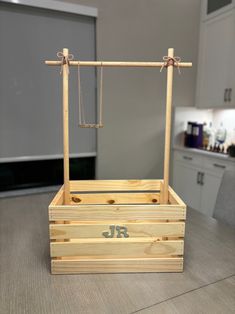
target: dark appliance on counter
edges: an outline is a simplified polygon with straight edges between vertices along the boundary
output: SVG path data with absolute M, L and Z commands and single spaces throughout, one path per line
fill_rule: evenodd
M 233 144 L 229 146 L 227 150 L 228 153 L 230 157 L 235 157 L 235 145 Z
M 195 122 L 191 122 L 189 121 L 187 125 L 187 130 L 185 133 L 185 145 L 186 147 L 195 148 L 202 148 L 203 146 L 203 124 L 202 124 Z

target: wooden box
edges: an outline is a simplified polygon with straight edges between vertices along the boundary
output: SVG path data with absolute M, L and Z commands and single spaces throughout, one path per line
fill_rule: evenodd
M 49 206 L 51 268 L 52 274 L 101 273 L 132 272 L 181 272 L 183 268 L 184 238 L 186 213 L 186 206 L 183 202 L 169 186 L 168 191 L 168 204 L 161 204 L 163 185 L 163 180 L 99 180 L 95 181 L 70 181 L 70 205 L 63 205 L 64 193 L 64 187 L 61 188 Z
M 53 274 L 94 273 L 127 272 L 179 272 L 183 270 L 184 237 L 185 230 L 186 206 L 169 186 L 170 146 L 173 79 L 174 68 L 187 67 L 193 66 L 190 62 L 181 62 L 181 58 L 174 56 L 174 48 L 168 48 L 168 55 L 163 57 L 162 62 L 134 62 L 112 61 L 74 61 L 68 49 L 64 47 L 63 52 L 56 53 L 60 61 L 46 61 L 47 65 L 60 66 L 63 80 L 63 144 L 64 166 L 64 184 L 53 200 L 49 207 L 50 237 L 51 269 Z M 166 116 L 164 162 L 164 175 L 163 180 L 118 180 L 70 181 L 69 172 L 69 68 L 78 67 L 78 74 L 81 66 L 89 66 L 100 67 L 100 72 L 105 67 L 145 67 L 167 69 L 166 96 Z M 98 128 L 103 127 L 102 116 L 102 87 L 99 94 L 100 105 L 99 110 L 99 122 L 95 124 L 85 123 L 84 113 L 79 105 L 79 125 L 84 128 Z M 78 76 L 79 104 L 81 105 L 80 74 Z M 103 79 L 103 73 L 100 77 L 100 86 Z

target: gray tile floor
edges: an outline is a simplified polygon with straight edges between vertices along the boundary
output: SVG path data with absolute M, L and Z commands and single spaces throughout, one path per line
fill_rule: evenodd
M 80 313 L 118 313 L 123 314 L 130 313 L 235 313 L 235 230 L 217 223 L 214 219 L 205 217 L 193 210 L 189 210 L 187 219 L 185 253 L 185 269 L 183 273 L 139 274 L 50 275 L 49 263 L 48 218 L 47 207 L 55 193 L 42 194 L 0 199 L 0 314 L 43 313 L 47 314 Z

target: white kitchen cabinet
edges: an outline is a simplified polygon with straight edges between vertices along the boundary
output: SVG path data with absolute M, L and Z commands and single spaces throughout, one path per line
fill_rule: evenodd
M 234 106 L 233 88 L 234 86 L 234 74 L 233 76 L 235 60 L 234 62 L 235 42 L 235 9 L 230 9 L 230 10 L 218 15 L 205 21 L 201 22 L 200 32 L 198 66 L 196 98 L 196 106 L 200 108 L 230 108 Z
M 198 172 L 197 168 L 189 167 L 190 166 L 185 166 L 183 162 L 177 161 L 176 160 L 174 165 L 173 182 L 173 187 L 176 192 L 183 200 L 187 205 L 195 209 L 199 210 L 200 208 L 200 199 L 201 187 L 198 183 Z
M 206 172 L 202 172 L 202 182 L 200 202 L 200 211 L 204 213 L 209 216 L 212 216 L 213 214 L 214 209 L 218 192 L 220 185 L 221 181 L 221 177 L 212 175 Z
M 209 216 L 213 215 L 214 208 L 222 177 L 225 170 L 235 169 L 235 162 L 229 161 L 225 159 L 219 159 L 212 156 L 210 157 L 206 154 L 200 154 L 191 152 L 186 149 L 174 151 L 173 168 L 173 179 L 172 183 L 174 189 L 187 205 Z

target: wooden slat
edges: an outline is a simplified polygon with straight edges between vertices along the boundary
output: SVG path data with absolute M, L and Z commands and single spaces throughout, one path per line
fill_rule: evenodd
M 169 185 L 169 200 L 171 204 L 177 204 L 182 206 L 186 208 L 186 204 L 183 201 Z
M 73 260 L 52 260 L 51 264 L 51 268 L 52 274 L 68 274 L 91 273 L 109 273 L 142 272 L 183 272 L 183 258 L 179 257 L 174 258 L 140 258 L 118 259 L 95 259 Z
M 159 202 L 159 193 L 97 193 L 93 193 L 89 194 L 73 194 L 70 196 L 71 202 L 71 204 L 77 204 L 75 205 L 82 204 L 128 204 L 146 204 L 148 203 L 153 204 L 158 204 Z
M 69 206 L 49 206 L 49 220 L 53 221 L 60 220 L 69 221 L 73 220 L 90 221 L 91 219 L 99 221 L 104 220 L 152 220 L 150 219 L 163 220 L 169 219 L 176 220 L 181 220 L 185 219 L 186 214 L 186 210 L 184 206 L 174 205 L 78 205 L 76 206 L 73 205 Z
M 64 184 L 59 190 L 51 202 L 50 206 L 51 205 L 52 206 L 58 205 L 62 205 L 63 203 L 63 198 L 64 188 Z
M 183 255 L 183 240 L 159 241 L 154 238 L 105 238 L 103 239 L 82 239 L 76 240 L 69 242 L 51 242 L 50 246 L 51 250 L 51 257 L 79 256 L 79 258 L 103 258 L 108 258 L 123 257 L 127 258 L 134 257 L 138 257 L 142 258 L 147 257 L 166 257 L 178 255 Z
M 161 204 L 165 203 L 163 202 L 164 200 L 163 195 L 164 191 L 164 187 L 163 180 L 160 180 L 160 192 L 159 203 Z
M 159 180 L 92 180 L 86 181 L 88 180 L 83 180 L 81 181 L 70 181 L 70 190 L 79 192 L 78 191 L 82 192 L 87 191 L 87 192 L 92 191 L 146 191 L 155 191 L 160 189 L 160 184 Z
M 118 222 L 110 221 L 103 222 L 93 222 L 70 224 L 50 224 L 50 239 L 60 239 L 93 238 L 105 238 L 102 234 L 104 231 L 108 231 L 110 225 L 115 225 L 124 226 L 127 228 L 127 232 L 130 238 L 135 237 L 157 237 L 160 239 L 167 237 L 184 237 L 185 223 L 181 222 L 160 223 L 148 222 L 134 222 L 116 221 Z M 115 236 L 117 233 L 115 231 Z

